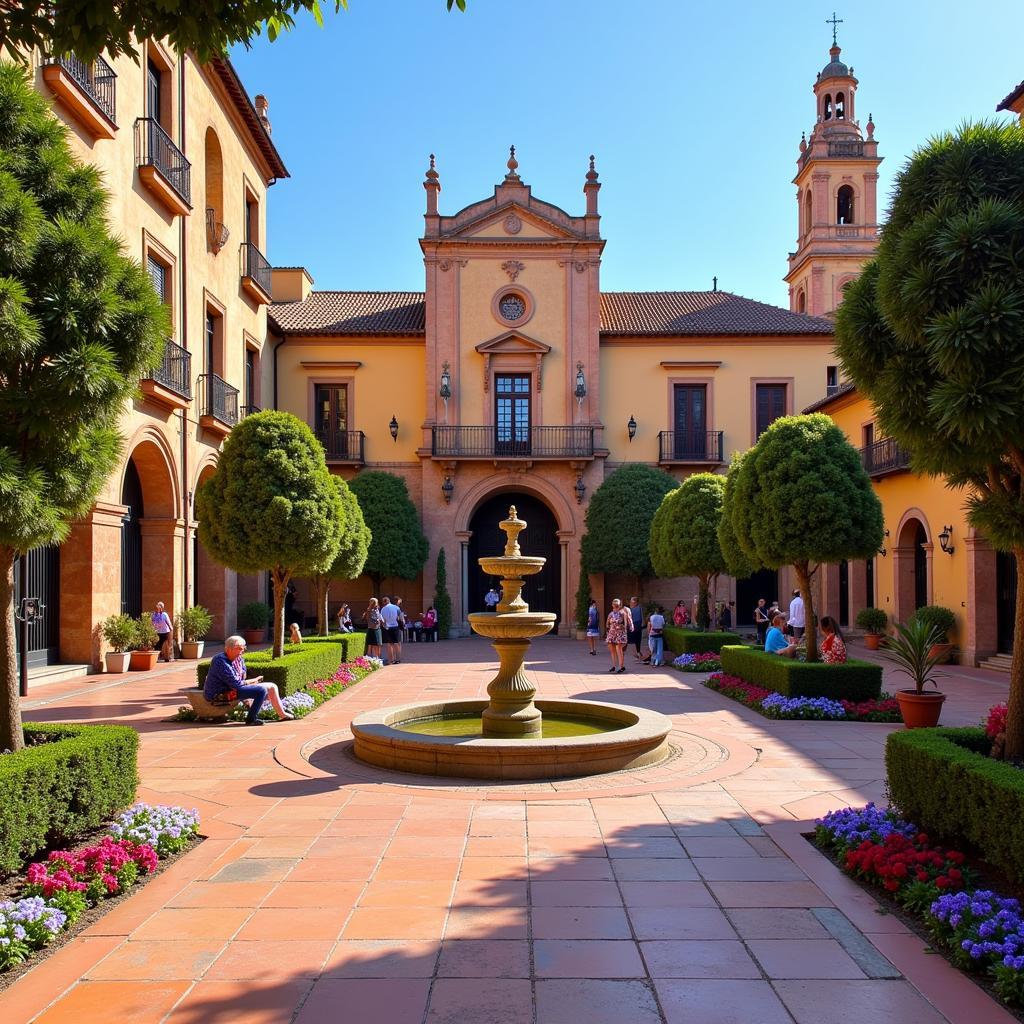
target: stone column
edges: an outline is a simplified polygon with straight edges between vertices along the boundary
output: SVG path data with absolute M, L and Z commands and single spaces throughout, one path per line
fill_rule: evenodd
M 915 554 L 913 546 L 894 546 L 891 550 L 893 565 L 894 605 L 892 614 L 895 621 L 905 623 L 915 610 Z M 876 588 L 878 582 L 876 577 Z
M 997 596 L 997 563 L 996 554 L 985 538 L 975 535 L 966 537 L 967 568 L 966 636 L 961 638 L 962 664 L 973 665 L 997 652 L 998 645 Z

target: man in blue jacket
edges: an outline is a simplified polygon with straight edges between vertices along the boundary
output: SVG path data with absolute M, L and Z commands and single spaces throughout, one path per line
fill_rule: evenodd
M 204 684 L 204 696 L 212 703 L 224 702 L 232 690 L 239 701 L 251 701 L 245 724 L 251 726 L 261 726 L 265 723 L 259 717 L 259 712 L 267 698 L 280 719 L 289 720 L 294 718 L 282 705 L 277 686 L 273 684 L 264 684 L 262 676 L 247 678 L 244 660 L 245 642 L 241 636 L 234 635 L 226 638 L 224 651 L 212 659 Z

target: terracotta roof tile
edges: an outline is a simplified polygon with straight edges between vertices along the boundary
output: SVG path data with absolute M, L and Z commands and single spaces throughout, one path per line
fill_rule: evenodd
M 1010 109 L 1012 104 L 1024 94 L 1024 81 L 1022 81 L 997 105 L 996 110 L 999 111 Z
M 825 408 L 830 405 L 833 401 L 856 391 L 856 385 L 851 381 L 847 381 L 834 388 L 830 388 L 825 396 L 812 403 L 803 410 L 803 414 L 808 414 Z
M 377 292 L 313 291 L 306 300 L 272 304 L 269 312 L 271 320 L 282 333 L 320 334 L 421 335 L 425 333 L 425 302 L 423 292 Z

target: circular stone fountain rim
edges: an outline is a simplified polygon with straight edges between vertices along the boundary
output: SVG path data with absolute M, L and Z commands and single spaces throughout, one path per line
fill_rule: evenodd
M 457 747 L 496 751 L 572 747 L 592 748 L 596 745 L 606 748 L 664 739 L 673 727 L 671 719 L 661 713 L 647 709 L 604 702 L 580 700 L 539 700 L 535 702 L 541 712 L 610 719 L 620 722 L 627 718 L 634 719 L 632 723 L 611 732 L 570 737 L 528 738 L 434 736 L 410 732 L 395 727 L 395 723 L 482 712 L 488 705 L 488 700 L 476 698 L 410 704 L 370 710 L 353 717 L 350 728 L 354 735 L 359 731 L 377 740 L 392 739 L 406 746 L 439 747 Z

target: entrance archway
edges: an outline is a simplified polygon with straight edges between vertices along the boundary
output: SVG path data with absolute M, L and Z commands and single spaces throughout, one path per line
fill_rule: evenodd
M 507 516 L 510 504 L 516 506 L 519 517 L 527 522 L 527 528 L 521 536 L 521 546 L 524 554 L 543 557 L 547 560 L 541 572 L 527 579 L 522 592 L 532 611 L 551 612 L 561 618 L 561 547 L 555 515 L 545 502 L 532 495 L 520 492 L 501 492 L 483 501 L 472 515 L 469 525 L 471 536 L 467 550 L 468 577 L 466 599 L 466 611 L 486 611 L 484 596 L 492 584 L 498 585 L 498 580 L 483 573 L 477 562 L 477 558 L 501 553 L 506 539 L 497 524 Z
M 126 510 L 122 519 L 121 542 L 121 613 L 137 617 L 142 614 L 143 557 L 142 519 L 145 515 L 144 495 L 140 476 L 133 460 L 129 459 L 125 470 L 120 499 Z
M 905 516 L 897 535 L 897 542 L 893 551 L 896 592 L 896 616 L 898 621 L 906 623 L 916 610 L 930 603 L 931 583 L 931 545 L 925 521 L 917 515 L 915 511 Z
M 735 625 L 753 627 L 754 623 L 754 610 L 760 598 L 765 598 L 768 607 L 779 598 L 778 571 L 770 569 L 761 569 L 744 579 L 736 579 L 736 610 Z

